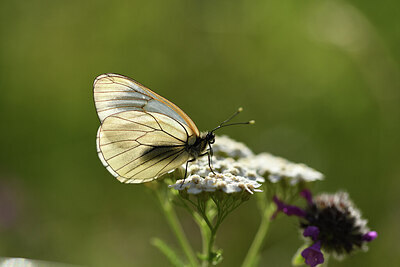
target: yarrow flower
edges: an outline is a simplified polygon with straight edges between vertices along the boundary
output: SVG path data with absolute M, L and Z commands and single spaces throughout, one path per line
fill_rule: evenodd
M 262 186 L 260 183 L 264 182 L 264 179 L 253 170 L 252 170 L 230 158 L 218 159 L 214 159 L 212 167 L 215 174 L 209 168 L 208 158 L 201 158 L 192 163 L 188 168 L 188 178 L 177 180 L 175 184 L 169 186 L 180 191 L 185 191 L 189 194 L 195 195 L 204 192 L 212 192 L 221 191 L 228 194 L 234 193 L 245 192 L 252 194 L 255 192 L 260 192 L 263 190 L 257 189 Z
M 235 160 L 248 158 L 254 156 L 254 154 L 245 144 L 232 139 L 229 137 L 225 135 L 221 136 L 216 136 L 215 142 L 213 145 L 213 152 L 216 158 L 225 158 L 227 157 L 235 159 Z
M 322 194 L 313 198 L 309 190 L 304 190 L 299 194 L 307 200 L 307 206 L 303 209 L 296 206 L 286 204 L 275 197 L 274 200 L 277 206 L 277 212 L 282 212 L 288 215 L 294 215 L 300 218 L 300 226 L 303 230 L 303 236 L 312 240 L 312 245 L 303 250 L 301 254 L 305 260 L 306 264 L 313 267 L 324 262 L 324 256 L 322 252 L 333 254 L 335 257 L 340 258 L 358 249 L 367 250 L 366 243 L 374 240 L 377 236 L 377 232 L 368 229 L 366 220 L 361 218 L 360 212 L 354 205 L 346 192 L 340 192 L 333 194 Z
M 241 161 L 251 166 L 257 170 L 259 174 L 268 179 L 269 182 L 275 183 L 279 182 L 283 180 L 287 180 L 290 185 L 295 185 L 301 182 L 313 182 L 324 178 L 323 174 L 301 163 L 294 163 L 280 157 L 278 157 L 268 153 L 262 153 L 260 154 L 242 159 Z
M 207 259 L 208 263 L 214 265 L 218 263 L 222 260 L 222 250 L 215 249 L 213 243 L 218 229 L 221 224 L 228 214 L 234 210 L 256 192 L 263 192 L 260 188 L 265 179 L 258 174 L 256 170 L 238 160 L 255 155 L 242 143 L 237 142 L 225 136 L 217 137 L 213 147 L 214 156 L 212 158 L 211 170 L 208 157 L 202 157 L 189 164 L 186 178 L 178 180 L 169 187 L 178 191 L 182 205 L 186 207 L 193 215 L 203 233 L 209 232 L 207 246 L 207 251 L 203 251 L 202 257 Z M 175 173 L 182 178 L 180 170 Z M 204 221 L 199 222 L 199 217 Z
M 311 182 L 324 179 L 323 174 L 313 169 L 302 163 L 295 163 L 280 157 L 267 153 L 262 153 L 255 155 L 245 144 L 232 139 L 225 135 L 222 136 L 216 136 L 216 141 L 213 147 L 214 156 L 218 159 L 223 158 L 232 158 L 238 161 L 239 163 L 247 165 L 248 168 L 256 170 L 258 174 L 268 179 L 270 182 L 275 183 L 284 180 L 288 180 L 291 185 L 295 185 L 302 181 L 307 182 Z
M 245 158 L 254 155 L 248 147 L 242 143 L 236 141 L 226 136 L 217 136 L 216 141 L 213 145 L 212 172 L 209 166 L 209 161 L 207 157 L 201 157 L 189 165 L 186 178 L 178 180 L 169 187 L 191 195 L 196 195 L 202 193 L 221 192 L 229 194 L 244 192 L 251 194 L 255 192 L 260 192 L 261 183 L 265 181 L 263 177 L 259 176 L 255 170 L 235 159 Z

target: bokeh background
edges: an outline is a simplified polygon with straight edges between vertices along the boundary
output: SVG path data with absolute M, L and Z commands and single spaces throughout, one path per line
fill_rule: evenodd
M 400 208 L 400 167 L 399 163 L 400 119 L 400 49 L 399 2 L 394 0 L 377 2 L 370 0 L 321 0 L 247 1 L 210 0 L 86 1 L 23 0 L 19 1 L 0 1 L 0 113 L 1 117 L 0 188 L 0 256 L 22 257 L 90 266 L 167 266 L 167 261 L 148 241 L 157 235 L 174 246 L 178 246 L 165 221 L 155 199 L 141 186 L 119 184 L 102 166 L 96 154 L 95 137 L 99 123 L 93 103 L 92 82 L 97 75 L 107 72 L 120 73 L 134 78 L 180 106 L 196 123 L 199 129 L 207 130 L 214 127 L 240 106 L 245 108 L 240 120 L 256 119 L 256 125 L 223 129 L 223 133 L 244 142 L 257 153 L 267 151 L 297 162 L 303 162 L 325 174 L 327 179 L 317 185 L 317 191 L 347 190 L 369 221 L 369 226 L 379 232 L 379 238 L 371 244 L 369 253 L 360 253 L 342 262 L 331 261 L 329 266 L 398 266 L 400 262 Z M 258 226 L 259 216 L 254 201 L 248 201 L 226 219 L 217 238 L 217 244 L 224 249 L 225 260 L 221 266 L 239 266 Z M 272 227 L 261 261 L 262 266 L 289 266 L 292 256 L 301 244 L 294 220 L 281 216 Z M 201 245 L 198 230 L 184 211 L 178 211 L 185 228 L 196 249 Z

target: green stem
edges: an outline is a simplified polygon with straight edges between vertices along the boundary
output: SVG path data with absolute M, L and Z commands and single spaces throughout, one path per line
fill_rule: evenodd
M 197 204 L 190 200 L 188 200 L 192 205 L 198 208 L 197 211 L 199 212 L 193 212 L 187 205 L 184 200 L 181 199 L 183 205 L 194 218 L 195 221 L 199 227 L 201 233 L 202 241 L 202 255 L 206 256 L 202 261 L 201 267 L 207 267 L 212 265 L 212 249 L 214 245 L 216 229 L 219 227 L 214 227 L 207 215 L 207 203 L 204 203 L 198 200 Z
M 209 243 L 208 244 L 208 266 L 212 266 L 212 261 L 214 258 L 213 254 L 213 250 L 212 249 L 214 245 L 215 237 L 216 233 L 215 228 L 213 229 L 209 229 L 211 230 Z
M 199 263 L 198 263 L 194 252 L 184 233 L 176 214 L 170 201 L 165 201 L 158 190 L 155 190 L 157 196 L 160 203 L 165 216 L 169 224 L 169 225 L 176 236 L 180 245 L 189 261 L 191 266 L 199 266 Z
M 202 228 L 201 235 L 202 233 L 203 249 L 203 254 L 207 256 L 206 257 L 203 261 L 202 263 L 202 267 L 205 267 L 212 266 L 213 258 L 214 260 L 213 249 L 215 240 L 216 232 L 218 228 L 220 222 L 217 220 L 217 222 L 215 226 L 213 224 L 210 220 L 207 215 L 207 211 L 206 207 L 203 207 L 198 210 L 200 215 L 198 216 L 202 218 L 202 222 L 201 224 Z M 206 226 L 207 228 L 204 227 Z
M 208 230 L 208 226 L 202 218 L 201 216 L 196 213 L 194 213 L 194 217 L 199 227 L 202 239 L 202 253 L 203 255 L 207 255 L 208 246 L 206 245 L 208 244 L 207 241 L 209 239 Z M 202 265 L 203 267 L 204 265 L 204 260 Z
M 223 215 L 220 208 L 218 210 L 217 217 L 215 225 L 212 225 L 205 213 L 204 219 L 206 220 L 207 224 L 209 227 L 210 234 L 209 239 L 207 253 L 207 261 L 203 262 L 203 267 L 206 266 L 211 266 L 213 265 L 213 261 L 215 257 L 213 250 L 215 240 L 217 231 L 224 218 L 227 214 Z M 215 206 L 219 207 L 219 204 Z
M 196 212 L 193 212 L 192 210 L 182 198 L 179 198 L 183 206 L 193 217 L 199 228 L 201 234 L 202 242 L 202 253 L 203 255 L 207 255 L 207 240 L 209 239 L 208 234 L 208 226 L 206 222 L 200 214 Z M 189 200 L 188 200 L 191 204 L 195 206 L 193 202 Z
M 274 207 L 273 203 L 269 203 L 264 210 L 263 214 L 262 215 L 261 222 L 255 237 L 251 246 L 243 262 L 242 267 L 251 267 L 255 266 L 256 263 L 259 256 L 260 250 L 266 237 L 270 223 L 270 220 L 272 215 L 275 210 L 275 205 Z

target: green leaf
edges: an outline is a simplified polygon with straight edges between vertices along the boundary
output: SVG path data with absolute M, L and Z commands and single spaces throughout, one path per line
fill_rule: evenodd
M 152 245 L 153 245 L 161 251 L 167 258 L 173 266 L 182 267 L 186 266 L 185 265 L 179 258 L 173 249 L 168 246 L 165 242 L 158 238 L 153 238 L 151 241 Z

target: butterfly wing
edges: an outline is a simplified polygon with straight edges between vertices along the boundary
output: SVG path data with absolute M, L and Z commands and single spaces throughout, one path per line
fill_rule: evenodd
M 154 112 L 140 111 L 133 110 L 112 114 L 105 118 L 98 131 L 97 138 L 97 151 L 100 159 L 109 172 L 113 174 L 120 181 L 126 183 L 139 183 L 151 181 L 164 174 L 180 166 L 189 159 L 189 155 L 185 148 L 188 136 L 192 133 L 190 128 L 166 115 Z
M 181 109 L 171 102 L 137 82 L 127 77 L 117 74 L 102 74 L 95 79 L 94 84 L 94 98 L 97 111 L 100 121 L 103 122 L 108 116 L 125 111 L 134 110 L 162 113 L 180 122 L 189 127 L 196 136 L 199 136 L 199 132 L 196 126 L 190 118 Z

